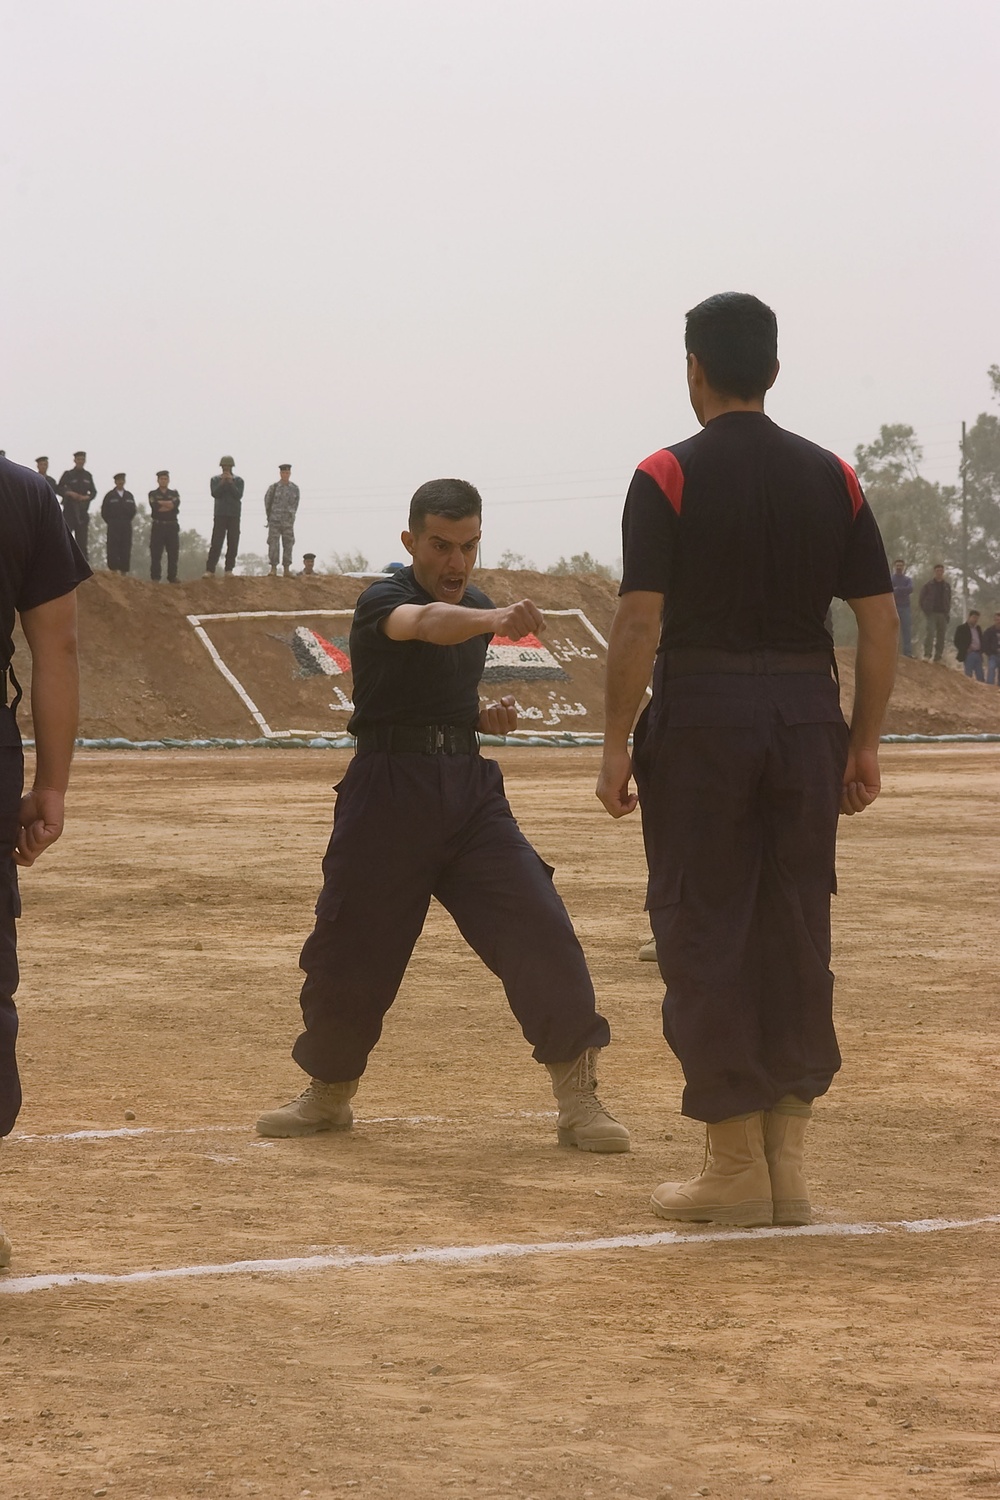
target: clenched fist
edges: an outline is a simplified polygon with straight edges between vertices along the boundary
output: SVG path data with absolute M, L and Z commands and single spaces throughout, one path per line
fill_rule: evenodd
M 517 603 L 498 610 L 497 615 L 496 634 L 507 638 L 512 641 L 516 641 L 530 634 L 538 635 L 544 631 L 545 625 L 542 613 L 531 600 L 523 600 Z
M 517 729 L 518 717 L 513 696 L 505 696 L 498 701 L 487 704 L 481 709 L 477 723 L 477 728 L 480 733 L 502 736 L 512 733 Z

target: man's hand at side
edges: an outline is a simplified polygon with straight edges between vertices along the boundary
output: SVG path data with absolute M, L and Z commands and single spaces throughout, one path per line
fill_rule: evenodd
M 840 805 L 841 815 L 850 816 L 865 811 L 877 798 L 881 788 L 878 755 L 881 730 L 896 671 L 899 621 L 893 594 L 889 593 L 847 600 L 857 620 L 858 636 L 855 664 L 855 695 L 850 730 L 849 754 L 844 774 Z
M 497 702 L 488 703 L 481 709 L 477 723 L 477 728 L 480 733 L 501 736 L 505 736 L 514 732 L 519 725 L 514 696 L 504 696 Z
M 596 794 L 608 813 L 616 819 L 632 813 L 639 804 L 636 794 L 628 790 L 633 764 L 628 749 L 628 740 L 651 674 L 659 636 L 663 596 L 655 592 L 629 591 L 620 598 L 610 637 L 606 670 L 604 751 Z
M 639 804 L 637 794 L 629 789 L 632 770 L 631 756 L 626 751 L 605 749 L 596 790 L 596 794 L 611 817 L 618 818 L 631 814 Z
M 19 865 L 30 865 L 62 834 L 65 791 L 68 783 L 78 718 L 78 675 L 76 629 L 76 594 L 71 592 L 20 614 L 21 622 L 32 658 L 31 708 L 35 737 L 35 774 L 32 790 L 21 800 L 19 826 L 14 858 Z
M 20 805 L 18 834 L 14 854 L 15 863 L 21 866 L 31 866 L 40 855 L 61 836 L 64 824 L 64 794 L 57 790 L 36 788 L 23 796 Z
M 840 806 L 841 815 L 850 816 L 863 811 L 877 798 L 881 789 L 881 780 L 877 752 L 869 750 L 852 750 L 849 754 L 844 774 Z

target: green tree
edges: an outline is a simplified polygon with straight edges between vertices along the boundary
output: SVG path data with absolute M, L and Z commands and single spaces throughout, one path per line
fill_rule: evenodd
M 968 568 L 972 600 L 979 609 L 992 613 L 1000 600 L 1000 416 L 984 411 L 966 433 L 965 457 L 968 527 Z M 1000 401 L 1000 366 L 994 365 L 987 371 L 994 400 Z
M 523 554 L 506 549 L 501 555 L 496 565 L 499 569 L 521 571 L 535 571 L 535 565 L 533 561 L 527 558 Z
M 928 576 L 934 564 L 942 561 L 950 570 L 960 566 L 960 546 L 956 510 L 958 496 L 955 487 L 930 482 L 919 473 L 924 453 L 912 427 L 903 424 L 883 425 L 876 440 L 855 449 L 855 467 L 882 533 L 890 561 L 901 556 L 907 564 L 907 570 L 919 578 Z
M 582 574 L 595 575 L 605 579 L 614 580 L 621 575 L 611 565 L 598 562 L 589 552 L 573 555 L 567 560 L 564 556 L 545 570 L 552 575 L 565 575 Z
M 333 553 L 325 564 L 325 572 L 333 574 L 367 573 L 371 570 L 369 560 L 362 552 Z

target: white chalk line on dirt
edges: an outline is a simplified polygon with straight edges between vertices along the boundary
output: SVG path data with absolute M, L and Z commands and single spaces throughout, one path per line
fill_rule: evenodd
M 196 1135 L 226 1132 L 239 1132 L 253 1134 L 253 1127 L 249 1125 L 224 1124 L 220 1125 L 208 1124 L 194 1127 L 123 1127 L 104 1129 L 83 1129 L 66 1133 L 48 1134 L 14 1134 L 7 1138 L 9 1144 L 66 1143 L 87 1142 L 161 1135 Z M 360 1127 L 389 1124 L 454 1124 L 458 1122 L 449 1117 L 430 1116 L 355 1118 L 355 1126 Z M 512 1116 L 499 1116 L 495 1118 L 547 1119 L 556 1117 L 556 1110 L 537 1112 L 521 1111 Z
M 493 1260 L 668 1247 L 679 1245 L 794 1238 L 864 1237 L 889 1235 L 894 1231 L 923 1234 L 1000 1224 L 999 1214 L 964 1220 L 939 1219 L 848 1224 L 834 1223 L 784 1228 L 739 1229 L 686 1233 L 672 1231 L 634 1234 L 588 1240 L 431 1247 L 405 1252 L 373 1253 L 344 1253 L 266 1260 L 252 1260 L 116 1273 L 54 1273 L 0 1280 L 0 1294 L 14 1295 L 78 1286 L 124 1286 L 164 1281 L 239 1275 L 294 1275 L 327 1270 L 376 1269 L 415 1265 L 469 1265 Z

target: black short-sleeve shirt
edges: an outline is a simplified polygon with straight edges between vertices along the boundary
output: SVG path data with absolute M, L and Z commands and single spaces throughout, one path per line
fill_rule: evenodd
M 57 500 L 43 476 L 0 457 L 0 671 L 5 671 L 12 663 L 15 614 L 28 611 L 72 591 L 92 573 L 70 533 Z M 17 731 L 10 711 L 0 713 L 0 744 L 17 744 Z
M 660 648 L 707 647 L 742 653 L 758 649 L 805 651 L 828 649 L 832 643 L 824 622 L 833 596 L 849 599 L 891 592 L 889 567 L 879 530 L 853 469 L 835 455 L 773 423 L 762 413 L 737 411 L 716 416 L 698 435 L 653 454 L 638 467 L 628 491 L 623 518 L 624 566 L 620 592 L 651 591 L 665 596 Z
M 445 724 L 474 728 L 479 714 L 479 689 L 492 630 L 457 645 L 445 646 L 417 640 L 395 641 L 384 634 L 381 623 L 397 608 L 406 604 L 425 605 L 435 602 L 416 580 L 411 566 L 371 585 L 358 599 L 350 634 L 349 650 L 352 668 L 354 712 L 348 731 L 388 724 L 416 725 Z M 459 607 L 486 610 L 495 607 L 485 593 L 470 584 Z

